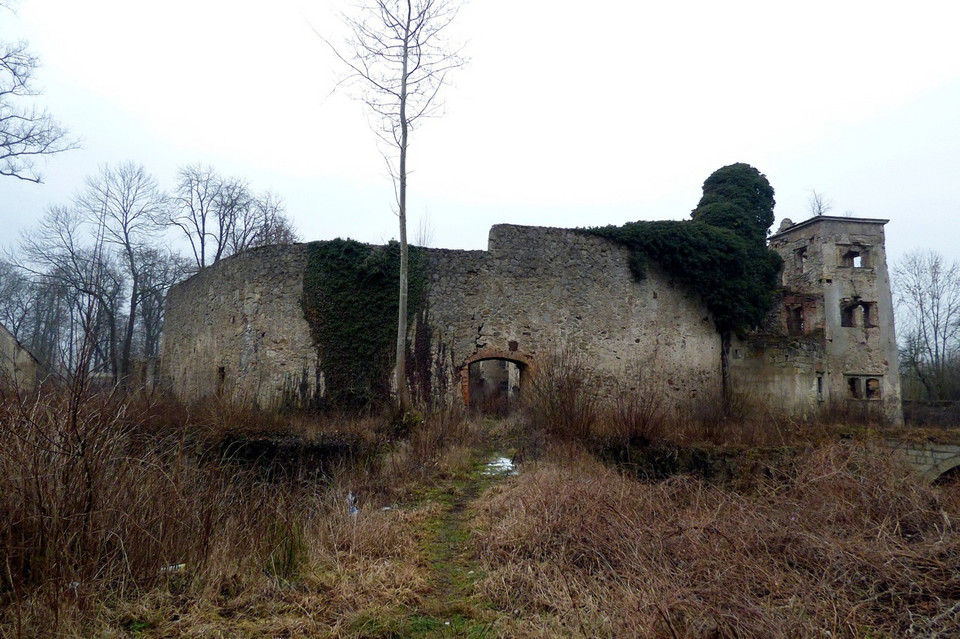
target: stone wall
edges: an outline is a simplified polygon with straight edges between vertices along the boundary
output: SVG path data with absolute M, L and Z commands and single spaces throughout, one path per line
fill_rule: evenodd
M 167 298 L 161 369 L 161 376 L 177 395 L 189 401 L 207 397 L 219 397 L 226 401 L 251 403 L 268 408 L 308 401 L 317 387 L 317 357 L 300 305 L 306 256 L 306 245 L 260 247 L 225 259 L 172 288 Z
M 426 250 L 428 282 L 426 306 L 411 327 L 415 369 L 420 371 L 419 392 L 435 404 L 468 401 L 470 363 L 490 359 L 506 359 L 519 364 L 521 392 L 542 365 L 562 350 L 578 354 L 610 390 L 615 385 L 638 390 L 656 388 L 666 402 L 679 406 L 693 400 L 713 401 L 720 393 L 719 342 L 710 314 L 697 297 L 673 286 L 652 264 L 646 279 L 637 283 L 629 271 L 627 250 L 609 241 L 573 230 L 499 225 L 491 230 L 488 251 Z M 162 371 L 177 395 L 189 401 L 218 395 L 231 401 L 251 401 L 263 407 L 304 402 L 323 392 L 322 363 L 318 361 L 300 305 L 306 256 L 305 245 L 259 249 L 224 260 L 172 289 L 168 297 Z
M 549 365 L 558 353 L 566 351 L 581 356 L 584 365 L 606 380 L 608 390 L 619 384 L 627 388 L 656 387 L 674 406 L 698 399 L 712 401 L 720 393 L 719 340 L 710 314 L 698 297 L 673 286 L 652 264 L 645 281 L 635 282 L 628 265 L 628 250 L 610 241 L 570 229 L 496 225 L 491 230 L 487 252 L 430 251 L 428 292 L 431 357 L 437 364 L 432 382 L 452 397 L 457 390 L 464 401 L 469 400 L 468 367 L 471 362 L 492 358 L 507 359 L 521 363 L 521 387 L 538 366 Z
M 928 481 L 934 481 L 942 475 L 960 467 L 960 445 L 925 442 L 909 442 L 893 440 L 887 440 L 887 445 L 894 449 L 903 461 Z
M 770 246 L 785 259 L 781 277 L 783 289 L 763 328 L 735 343 L 732 363 L 733 387 L 753 395 L 769 407 L 779 405 L 790 413 L 805 414 L 826 405 L 845 406 L 859 412 L 863 409 L 880 409 L 891 423 L 902 423 L 901 398 L 892 300 L 886 261 L 883 227 L 887 220 L 820 216 L 793 225 L 788 219 L 770 239 Z
M 7 385 L 26 390 L 35 388 L 40 374 L 40 367 L 38 362 L 31 353 L 21 346 L 14 337 L 4 326 L 0 325 L 0 385 Z

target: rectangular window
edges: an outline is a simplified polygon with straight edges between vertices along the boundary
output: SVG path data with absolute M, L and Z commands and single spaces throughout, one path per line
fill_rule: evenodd
M 838 246 L 840 254 L 839 266 L 853 268 L 867 268 L 870 266 L 869 253 L 869 247 L 858 245 L 848 246 Z
M 869 375 L 846 375 L 848 393 L 847 395 L 848 399 L 859 400 L 882 400 L 882 377 Z
M 848 383 L 848 397 L 851 399 L 862 399 L 862 385 L 861 378 L 857 377 L 849 377 L 847 381 Z
M 864 302 L 857 300 L 851 302 L 845 302 L 841 309 L 841 327 L 851 327 L 872 328 L 878 326 L 877 307 L 876 302 Z
M 787 327 L 788 335 L 803 335 L 805 332 L 805 322 L 804 313 L 802 305 L 789 305 L 786 307 Z

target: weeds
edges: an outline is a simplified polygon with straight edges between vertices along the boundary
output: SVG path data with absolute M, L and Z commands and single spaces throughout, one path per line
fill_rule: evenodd
M 960 496 L 913 480 L 883 450 L 855 441 L 822 443 L 830 426 L 735 488 L 673 475 L 657 483 L 636 481 L 599 461 L 594 452 L 612 446 L 673 446 L 734 435 L 740 422 L 740 442 L 803 441 L 808 424 L 777 422 L 774 436 L 729 414 L 679 415 L 665 409 L 653 390 L 590 398 L 591 384 L 566 382 L 558 373 L 552 387 L 519 416 L 498 421 L 469 420 L 456 411 L 409 420 L 405 437 L 397 438 L 389 419 L 263 413 L 216 406 L 194 407 L 106 393 L 64 397 L 49 391 L 0 405 L 0 636 L 346 636 L 621 637 L 951 636 L 960 615 Z M 495 441 L 531 461 L 518 476 L 493 478 L 479 474 L 476 461 L 492 450 Z M 351 513 L 347 495 L 358 494 L 359 512 Z
M 779 479 L 766 481 L 750 494 L 737 494 L 685 476 L 654 484 L 639 483 L 587 459 L 575 465 L 546 465 L 520 476 L 513 484 L 484 498 L 479 557 L 489 573 L 480 589 L 498 605 L 518 610 L 521 620 L 543 615 L 565 635 L 679 637 L 904 636 L 911 628 L 924 636 L 951 636 L 960 589 L 960 536 L 953 522 L 959 513 L 947 514 L 937 490 L 911 481 L 883 453 L 858 445 L 826 445 L 801 458 Z M 510 633 L 526 634 L 532 629 L 517 621 Z

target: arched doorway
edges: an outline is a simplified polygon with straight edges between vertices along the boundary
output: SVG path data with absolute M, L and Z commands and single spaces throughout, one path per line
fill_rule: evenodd
M 487 414 L 506 415 L 518 406 L 532 370 L 529 358 L 514 351 L 485 350 L 475 354 L 465 362 L 462 371 L 462 388 L 465 405 L 471 410 Z
M 473 362 L 469 365 L 469 392 L 468 405 L 471 410 L 487 414 L 504 415 L 509 414 L 516 406 L 520 397 L 521 367 L 517 362 L 505 359 L 487 359 Z

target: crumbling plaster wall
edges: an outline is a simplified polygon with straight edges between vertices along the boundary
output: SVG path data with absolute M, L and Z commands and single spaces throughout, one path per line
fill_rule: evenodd
M 736 344 L 744 358 L 734 361 L 734 387 L 780 402 L 793 413 L 804 413 L 828 404 L 857 404 L 857 408 L 879 406 L 892 423 L 902 423 L 901 397 L 892 299 L 885 252 L 884 220 L 819 216 L 794 225 L 787 220 L 769 243 L 783 258 L 782 291 L 764 327 Z M 879 397 L 868 399 L 864 387 L 860 398 L 850 397 L 849 377 L 860 377 L 862 382 L 872 378 L 880 381 Z M 871 310 L 843 318 L 844 311 L 860 303 Z M 791 312 L 802 311 L 802 326 L 791 320 Z M 855 253 L 859 259 L 855 262 L 844 257 Z
M 230 402 L 247 402 L 271 409 L 287 402 L 299 403 L 309 398 L 316 388 L 317 356 L 300 305 L 306 261 L 306 244 L 257 248 L 225 259 L 172 288 L 167 297 L 161 370 L 163 377 L 179 397 L 189 400 L 218 396 Z

